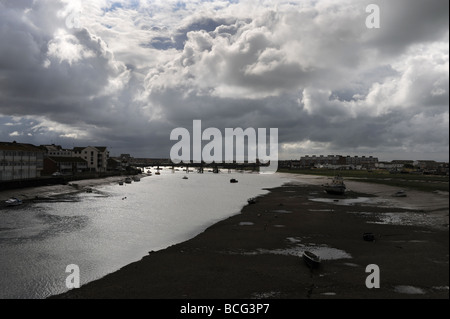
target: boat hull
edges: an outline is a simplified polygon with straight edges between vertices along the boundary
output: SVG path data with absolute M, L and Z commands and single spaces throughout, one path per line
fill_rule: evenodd
M 372 233 L 364 233 L 363 235 L 363 239 L 366 241 L 371 242 L 375 241 L 375 235 Z
M 22 205 L 24 203 L 21 200 L 17 199 L 10 199 L 6 201 L 5 202 L 6 206 L 9 207 Z
M 346 187 L 342 178 L 343 177 L 337 176 L 336 176 L 331 183 L 326 183 L 328 184 L 323 185 L 325 191 L 329 194 L 340 195 L 344 195 L 346 191 Z
M 341 195 L 345 194 L 346 188 L 344 187 L 325 187 L 325 191 L 329 194 L 337 195 Z
M 320 267 L 321 261 L 320 263 L 320 258 L 316 255 L 308 251 L 305 251 L 303 254 L 303 259 L 305 263 L 308 267 L 312 269 L 316 269 Z

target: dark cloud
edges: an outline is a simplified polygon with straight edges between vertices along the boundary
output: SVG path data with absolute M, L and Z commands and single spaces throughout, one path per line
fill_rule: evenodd
M 383 0 L 379 2 L 381 12 L 381 27 L 380 32 L 375 33 L 371 40 L 371 44 L 384 53 L 396 54 L 400 53 L 404 50 L 411 44 L 423 42 L 428 43 L 439 40 L 448 33 L 449 17 L 449 2 L 438 0 L 423 1 L 419 0 L 399 0 L 393 1 Z
M 201 119 L 204 127 L 278 128 L 282 152 L 288 157 L 298 157 L 305 153 L 358 152 L 389 154 L 395 157 L 410 154 L 432 155 L 441 160 L 448 160 L 448 1 L 378 1 L 381 11 L 381 29 L 365 28 L 366 6 L 373 1 L 352 1 L 340 2 L 321 0 L 313 2 L 292 2 L 284 4 L 255 6 L 249 3 L 214 4 L 209 2 L 182 6 L 166 3 L 148 5 L 145 1 L 128 5 L 115 4 L 104 8 L 97 2 L 37 1 L 0 1 L 0 44 L 0 65 L 0 140 L 16 139 L 37 144 L 53 142 L 68 146 L 93 144 L 110 146 L 115 154 L 132 153 L 138 156 L 167 157 L 173 143 L 169 139 L 171 130 L 177 127 L 191 128 L 193 119 Z M 68 15 L 78 12 L 77 5 L 83 7 L 80 28 L 67 25 Z

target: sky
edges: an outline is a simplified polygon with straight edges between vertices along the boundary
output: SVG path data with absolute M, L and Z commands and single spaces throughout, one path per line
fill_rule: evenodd
M 107 146 L 114 157 L 126 152 L 136 157 L 168 158 L 174 143 L 169 136 L 176 127 L 192 130 L 194 120 L 201 120 L 203 129 L 214 127 L 224 132 L 225 128 L 278 128 L 279 159 L 297 159 L 305 155 L 326 155 L 331 154 L 376 156 L 381 160 L 407 159 L 449 161 L 449 2 L 445 0 L 364 0 L 218 1 L 82 0 L 0 0 L 0 141 L 60 145 L 66 148 L 77 146 Z M 376 4 L 380 10 L 379 28 L 368 28 L 366 24 L 374 12 L 366 11 L 369 4 Z

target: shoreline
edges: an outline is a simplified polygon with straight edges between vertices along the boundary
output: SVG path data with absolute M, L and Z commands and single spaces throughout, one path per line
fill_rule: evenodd
M 56 197 L 65 196 L 78 193 L 83 192 L 85 188 L 92 188 L 115 183 L 125 179 L 126 176 L 109 176 L 111 177 L 106 177 L 91 179 L 79 180 L 71 182 L 66 185 L 60 184 L 44 186 L 31 187 L 7 190 L 0 190 L 0 207 L 2 206 L 3 202 L 12 197 L 16 197 L 24 201 L 24 202 L 38 198 Z M 142 179 L 145 175 L 139 175 Z
M 301 178 L 271 190 L 268 194 L 258 197 L 256 204 L 244 206 L 240 213 L 215 224 L 202 233 L 189 240 L 156 252 L 151 252 L 140 260 L 102 278 L 87 284 L 78 289 L 49 298 L 114 299 L 294 299 L 397 299 L 412 298 L 449 299 L 448 250 L 449 246 L 448 229 L 448 195 L 421 193 L 399 199 L 388 198 L 392 190 L 383 186 L 352 182 L 347 185 L 359 193 L 350 192 L 346 197 L 353 198 L 366 198 L 364 193 L 377 196 L 371 198 L 387 200 L 385 207 L 371 205 L 366 202 L 342 206 L 342 197 L 322 194 L 320 185 L 325 178 Z M 380 289 L 368 289 L 365 285 L 366 274 L 365 269 L 368 264 L 379 264 L 382 279 Z M 323 259 L 321 269 L 312 273 L 302 261 L 301 254 L 306 249 L 315 250 Z M 412 221 L 406 225 L 379 222 L 378 217 L 394 215 Z M 375 243 L 362 240 L 362 234 L 369 231 L 376 235 Z M 332 202 L 313 201 L 310 197 L 324 198 Z M 432 224 L 421 223 L 432 219 Z M 416 216 L 422 216 L 422 220 L 416 220 Z M 440 218 L 431 218 L 433 214 Z

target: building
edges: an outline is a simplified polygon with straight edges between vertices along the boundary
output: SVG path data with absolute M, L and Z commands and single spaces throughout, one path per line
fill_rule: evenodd
M 414 162 L 414 166 L 422 170 L 434 170 L 434 171 L 438 169 L 440 165 L 438 162 L 430 160 L 420 160 Z
M 390 162 L 398 168 L 411 167 L 411 169 L 414 165 L 414 161 L 412 160 L 394 160 Z
M 46 156 L 53 157 L 71 157 L 73 156 L 73 152 L 72 150 L 64 149 L 61 146 L 53 144 L 51 145 L 42 145 L 39 147 L 46 151 Z
M 300 165 L 303 167 L 319 167 L 342 168 L 346 168 L 359 169 L 363 168 L 370 169 L 375 167 L 378 162 L 378 158 L 371 156 L 368 157 L 364 156 L 361 157 L 359 156 L 350 157 L 352 156 L 332 155 L 325 156 L 323 155 L 318 156 L 314 155 L 311 156 L 307 155 L 300 159 Z
M 304 167 L 326 166 L 331 165 L 335 166 L 340 165 L 346 165 L 346 162 L 344 158 L 340 155 L 330 155 L 326 156 L 322 155 L 318 156 L 314 155 L 311 156 L 307 155 L 300 159 L 300 165 Z
M 79 157 L 65 157 L 57 156 L 53 157 L 49 156 L 44 158 L 44 169 L 42 173 L 44 175 L 51 175 L 55 173 L 59 173 L 63 175 L 72 175 L 83 172 L 88 170 L 87 161 Z
M 108 165 L 108 171 L 124 171 L 125 169 L 123 166 L 121 161 L 120 160 L 120 159 L 110 157 L 108 160 L 107 167 Z
M 38 147 L 30 144 L 23 144 L 15 142 L 10 143 L 8 142 L 0 142 L 0 181 L 23 180 L 36 178 L 40 177 L 43 169 L 43 160 L 45 151 Z
M 79 157 L 87 161 L 88 170 L 98 172 L 106 172 L 107 170 L 109 154 L 107 147 L 95 147 L 89 146 L 87 147 L 77 147 L 73 149 L 72 157 Z

